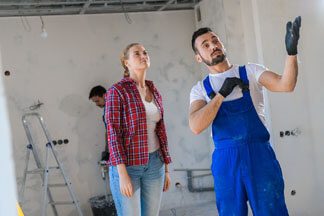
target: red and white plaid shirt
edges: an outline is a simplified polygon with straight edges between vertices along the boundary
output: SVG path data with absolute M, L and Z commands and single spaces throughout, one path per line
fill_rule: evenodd
M 121 81 L 113 85 L 107 92 L 105 96 L 106 101 L 105 110 L 105 118 L 107 126 L 107 137 L 110 155 L 108 163 L 111 166 L 115 166 L 119 164 L 125 164 L 126 166 L 135 165 L 146 165 L 149 159 L 146 115 L 145 108 L 136 85 L 135 81 L 130 78 L 123 78 Z M 152 81 L 145 80 L 146 84 L 152 93 L 161 115 L 161 120 L 156 125 L 155 131 L 157 135 L 160 145 L 161 156 L 162 156 L 165 164 L 171 163 L 171 158 L 168 151 L 167 137 L 164 123 L 162 98 Z

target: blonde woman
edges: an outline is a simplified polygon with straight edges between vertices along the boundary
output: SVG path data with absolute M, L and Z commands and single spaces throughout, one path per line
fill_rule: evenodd
M 168 165 L 171 161 L 168 149 L 166 132 L 164 122 L 162 99 L 160 94 L 154 85 L 152 81 L 146 80 L 146 75 L 147 71 L 150 66 L 150 59 L 148 54 L 142 44 L 134 43 L 127 46 L 123 52 L 121 58 L 121 63 L 125 70 L 123 79 L 111 87 L 108 91 L 106 97 L 106 108 L 105 117 L 107 125 L 107 136 L 110 154 L 109 165 L 110 185 L 117 211 L 119 216 L 157 216 L 159 212 L 162 194 L 162 191 L 166 191 L 170 186 L 170 178 L 168 169 Z

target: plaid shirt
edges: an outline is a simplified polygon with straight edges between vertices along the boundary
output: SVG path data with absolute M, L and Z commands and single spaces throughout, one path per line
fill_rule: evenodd
M 107 126 L 107 137 L 110 155 L 109 161 L 108 162 L 110 166 L 115 166 L 119 164 L 125 164 L 126 166 L 135 165 L 147 165 L 149 159 L 146 114 L 145 108 L 136 85 L 135 81 L 129 78 L 123 78 L 121 81 L 113 85 L 108 91 L 106 95 L 105 118 Z M 171 163 L 171 158 L 168 151 L 167 138 L 163 115 L 162 97 L 154 86 L 152 81 L 145 81 L 150 90 L 153 94 L 153 96 L 161 115 L 161 120 L 156 125 L 155 131 L 159 140 L 161 155 L 165 164 Z

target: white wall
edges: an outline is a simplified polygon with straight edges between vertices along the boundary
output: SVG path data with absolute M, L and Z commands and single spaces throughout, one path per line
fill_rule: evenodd
M 321 70 L 321 62 L 324 55 L 321 42 L 324 37 L 324 18 L 323 14 L 324 2 L 320 0 L 305 1 L 299 0 L 276 0 L 272 1 L 260 0 L 245 1 L 241 0 L 204 0 L 200 4 L 203 19 L 197 26 L 211 26 L 220 36 L 225 43 L 231 63 L 242 64 L 249 62 L 256 62 L 263 63 L 272 70 L 282 73 L 286 54 L 284 43 L 285 30 L 286 22 L 294 19 L 298 14 L 302 16 L 301 36 L 299 46 L 299 73 L 297 87 L 293 93 L 268 93 L 269 98 L 268 105 L 268 115 L 271 119 L 270 129 L 272 133 L 272 142 L 283 170 L 286 187 L 286 200 L 291 215 L 322 215 L 324 208 L 322 204 L 324 200 L 323 192 L 324 188 L 323 183 L 324 178 L 323 157 L 324 148 L 322 142 L 324 138 L 322 133 L 324 118 L 322 112 L 324 105 L 324 92 L 321 87 L 324 76 Z M 281 139 L 279 135 L 280 131 L 292 130 L 298 127 L 302 133 L 298 136 L 287 136 Z M 291 190 L 296 190 L 296 196 L 291 195 Z
M 0 128 L 0 141 L 1 145 L 0 158 L 1 158 L 0 165 L 1 176 L 0 181 L 0 189 L 1 193 L 0 198 L 0 216 L 13 216 L 17 215 L 17 211 L 15 206 L 17 202 L 16 191 L 15 175 L 14 168 L 14 163 L 12 149 L 12 143 L 10 127 L 8 113 L 7 104 L 2 77 L 0 75 L 0 123 L 1 121 Z M 0 69 L 3 70 L 2 64 L 1 51 L 0 54 Z
M 151 58 L 151 67 L 148 73 L 148 78 L 154 80 L 164 99 L 166 121 L 170 150 L 173 161 L 171 166 L 172 186 L 170 191 L 164 194 L 163 198 L 162 209 L 166 209 L 214 200 L 214 192 L 191 194 L 186 187 L 187 181 L 185 172 L 173 172 L 173 168 L 210 168 L 210 154 L 209 137 L 207 133 L 201 136 L 195 136 L 189 131 L 187 118 L 189 102 L 189 93 L 191 88 L 200 77 L 199 68 L 194 61 L 190 45 L 191 36 L 194 30 L 194 11 L 180 11 L 178 12 L 145 13 L 129 14 L 134 22 L 128 25 L 123 14 L 75 16 L 59 16 L 43 17 L 48 34 L 48 38 L 44 39 L 40 38 L 41 25 L 39 17 L 28 17 L 23 24 L 20 18 L 1 18 L 0 22 L 3 63 L 3 70 L 11 70 L 11 76 L 5 78 L 6 93 L 8 98 L 9 114 L 13 136 L 14 150 L 18 186 L 21 182 L 25 157 L 25 148 L 27 141 L 21 122 L 21 117 L 38 99 L 45 104 L 38 111 L 44 117 L 53 139 L 69 138 L 70 143 L 66 145 L 57 145 L 56 148 L 71 179 L 85 215 L 90 215 L 89 198 L 103 193 L 103 184 L 97 164 L 101 152 L 104 148 L 104 129 L 101 120 L 101 111 L 88 100 L 89 89 L 98 84 L 108 87 L 122 77 L 122 68 L 119 62 L 119 55 L 124 47 L 131 42 L 141 42 L 147 49 Z M 40 203 L 40 176 L 33 176 L 29 182 L 26 191 L 26 201 L 23 206 L 27 215 L 39 215 Z M 75 215 L 75 211 L 71 208 L 63 207 L 58 210 L 63 215 Z M 41 151 L 45 142 L 37 131 L 35 135 L 38 147 Z M 200 182 L 196 182 L 197 186 L 211 186 L 211 178 Z M 54 195 L 66 201 L 67 197 L 62 191 Z M 180 189 L 175 189 L 174 182 L 180 182 L 184 187 Z M 59 175 L 54 175 L 53 180 L 58 179 Z

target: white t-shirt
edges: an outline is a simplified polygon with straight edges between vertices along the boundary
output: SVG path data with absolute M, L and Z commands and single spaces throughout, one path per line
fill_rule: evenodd
M 160 147 L 159 141 L 157 135 L 155 131 L 157 122 L 159 122 L 161 118 L 161 116 L 154 99 L 150 102 L 148 102 L 144 99 L 146 98 L 141 97 L 144 105 L 145 106 L 146 114 L 147 127 L 148 143 L 148 149 L 149 153 L 151 153 L 159 149 Z
M 265 126 L 264 102 L 262 86 L 258 81 L 261 74 L 268 69 L 262 65 L 249 63 L 249 64 L 245 65 L 248 79 L 249 83 L 250 92 L 253 104 L 260 118 Z M 228 77 L 239 77 L 239 65 L 233 65 L 233 67 L 226 71 L 222 73 L 213 74 L 209 74 L 210 83 L 215 93 L 217 93 L 220 89 L 224 81 Z M 198 83 L 191 89 L 190 98 L 190 105 L 194 101 L 199 100 L 203 100 L 209 103 L 210 99 L 207 95 L 202 81 L 198 81 Z M 223 101 L 229 101 L 237 99 L 243 96 L 242 91 L 240 87 L 236 86 L 230 95 L 227 96 Z

